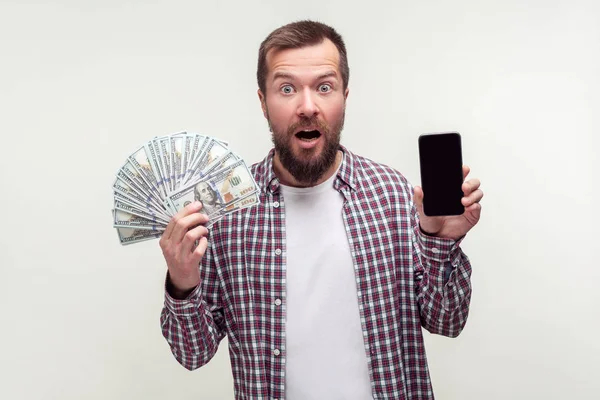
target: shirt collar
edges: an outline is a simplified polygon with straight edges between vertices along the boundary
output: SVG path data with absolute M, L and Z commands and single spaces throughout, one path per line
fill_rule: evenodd
M 339 147 L 343 154 L 342 162 L 337 172 L 337 176 L 334 182 L 334 188 L 343 193 L 347 198 L 348 192 L 344 189 L 357 190 L 355 173 L 356 175 L 355 155 L 343 146 Z M 273 162 L 275 151 L 273 147 L 267 155 L 257 166 L 255 179 L 265 193 L 270 193 L 274 194 L 279 192 L 280 187 L 280 183 L 273 170 Z

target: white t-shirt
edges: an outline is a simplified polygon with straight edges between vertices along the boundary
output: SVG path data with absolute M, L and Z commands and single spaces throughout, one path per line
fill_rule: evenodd
M 281 187 L 285 208 L 287 260 L 286 285 L 286 400 L 365 400 L 372 399 L 370 378 L 361 325 L 354 268 L 342 214 L 343 196 L 333 188 L 336 173 L 329 180 L 315 187 L 307 188 Z

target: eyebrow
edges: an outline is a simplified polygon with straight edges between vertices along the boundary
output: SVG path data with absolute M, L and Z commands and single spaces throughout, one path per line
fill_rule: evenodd
M 281 72 L 279 71 L 274 73 L 273 77 L 273 81 L 277 80 L 278 79 L 284 79 L 293 80 L 297 78 L 292 74 L 285 72 Z M 331 77 L 337 78 L 338 75 L 336 71 L 329 71 L 325 73 L 320 75 L 316 78 L 316 80 L 320 80 Z

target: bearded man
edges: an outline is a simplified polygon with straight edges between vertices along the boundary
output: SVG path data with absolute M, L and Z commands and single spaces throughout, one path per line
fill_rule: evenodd
M 215 354 L 222 339 L 227 335 L 236 399 L 281 399 L 298 400 L 321 399 L 434 399 L 421 328 L 447 337 L 457 337 L 467 322 L 471 295 L 471 264 L 459 245 L 469 230 L 479 221 L 483 194 L 476 178 L 462 184 L 464 213 L 458 216 L 427 217 L 423 211 L 423 191 L 419 186 L 413 188 L 400 172 L 358 155 L 340 144 L 349 89 L 349 69 L 346 49 L 341 36 L 332 27 L 314 21 L 299 21 L 277 28 L 260 44 L 257 73 L 259 99 L 275 145 L 262 161 L 252 165 L 252 172 L 260 188 L 260 205 L 225 216 L 213 225 L 208 239 L 207 218 L 198 202 L 185 207 L 171 220 L 160 241 L 168 269 L 165 284 L 165 303 L 161 315 L 162 331 L 176 360 L 191 371 L 208 363 Z M 465 178 L 470 168 L 463 166 Z

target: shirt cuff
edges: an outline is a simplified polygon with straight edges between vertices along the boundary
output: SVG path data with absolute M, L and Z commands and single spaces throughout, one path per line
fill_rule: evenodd
M 165 292 L 165 307 L 172 313 L 178 316 L 190 317 L 197 314 L 197 308 L 200 301 L 200 284 L 184 299 L 174 299 L 169 292 L 170 282 L 169 273 L 167 272 L 165 280 L 164 290 Z
M 419 228 L 417 231 L 417 239 L 422 255 L 427 259 L 439 262 L 448 262 L 452 261 L 452 257 L 460 245 L 465 236 L 464 235 L 457 240 L 446 238 L 442 238 L 428 235 Z

